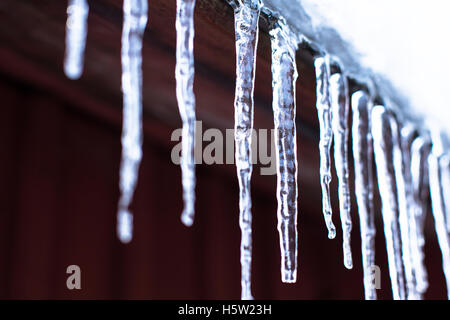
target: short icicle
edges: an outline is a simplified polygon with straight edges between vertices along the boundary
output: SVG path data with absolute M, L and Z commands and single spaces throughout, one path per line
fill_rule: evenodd
M 415 252 L 412 257 L 416 276 L 416 290 L 420 296 L 424 294 L 428 287 L 428 276 L 424 261 L 424 246 L 425 242 L 424 233 L 425 220 L 427 209 L 427 205 L 429 192 L 428 181 L 428 165 L 427 160 L 430 152 L 431 146 L 430 142 L 425 138 L 420 136 L 413 140 L 411 147 L 411 175 L 413 194 L 413 213 L 415 221 L 415 233 L 411 233 L 412 242 L 415 246 Z
M 195 134 L 195 122 L 196 118 L 195 111 L 195 97 L 193 89 L 194 75 L 194 54 L 193 50 L 194 28 L 194 10 L 196 0 L 177 0 L 176 30 L 177 34 L 176 59 L 176 92 L 179 110 L 182 120 L 182 151 L 180 164 L 182 172 L 182 180 L 184 207 L 181 217 L 182 222 L 187 226 L 191 226 L 193 224 L 195 212 L 195 186 L 196 182 L 195 171 L 194 148 Z
M 133 235 L 133 216 L 129 208 L 137 182 L 140 162 L 142 157 L 142 142 L 143 138 L 142 125 L 142 57 L 143 35 L 147 21 L 147 0 L 124 0 L 123 11 L 124 9 L 124 19 L 122 37 L 122 75 L 123 109 L 122 146 L 122 159 L 120 173 L 120 184 L 121 196 L 119 202 L 119 206 L 117 220 L 117 230 L 119 239 L 124 243 L 130 242 Z
M 244 301 L 253 299 L 251 291 L 252 234 L 251 189 L 252 162 L 251 147 L 252 139 L 254 102 L 253 98 L 256 60 L 256 53 L 258 41 L 258 22 L 260 14 L 260 0 L 240 0 L 235 6 L 236 60 L 236 81 L 235 100 L 234 104 L 235 108 L 235 140 L 236 152 L 235 156 L 236 160 L 237 173 L 239 184 L 239 223 L 241 230 L 240 261 L 241 263 L 241 297 Z
M 376 234 L 374 213 L 373 200 L 373 152 L 371 128 L 371 110 L 372 104 L 367 94 L 363 91 L 357 91 L 352 96 L 351 105 L 352 103 L 353 125 L 352 130 L 353 150 L 355 177 L 355 191 L 360 221 L 362 259 L 365 294 L 366 300 L 377 300 L 376 288 L 372 279 L 375 262 L 375 234 Z
M 67 11 L 68 15 L 66 25 L 66 46 L 64 66 L 64 70 L 67 77 L 74 80 L 81 77 L 83 70 L 83 63 L 87 32 L 87 21 L 89 10 L 87 0 L 69 0 Z
M 435 229 L 441 251 L 443 270 L 446 280 L 448 300 L 450 298 L 450 238 L 446 228 L 445 219 L 445 204 L 444 199 L 445 195 L 442 186 L 442 178 L 439 160 L 439 154 L 435 154 L 434 151 L 428 156 L 429 172 L 429 179 L 432 208 L 435 224 Z
M 377 171 L 378 182 L 382 205 L 382 212 L 388 259 L 389 270 L 391 281 L 393 296 L 395 300 L 404 300 L 406 297 L 406 293 L 404 271 L 402 256 L 401 237 L 399 223 L 399 217 L 398 196 L 394 164 L 394 159 L 400 152 L 398 139 L 397 128 L 393 125 L 391 113 L 382 106 L 379 105 L 372 108 L 372 131 L 375 159 Z
M 330 96 L 332 111 L 332 126 L 334 138 L 334 154 L 335 164 L 339 185 L 339 196 L 340 214 L 343 233 L 343 244 L 344 266 L 348 269 L 353 269 L 353 263 L 351 245 L 351 238 L 352 222 L 350 212 L 350 200 L 348 156 L 348 119 L 349 107 L 348 86 L 347 79 L 342 75 L 337 73 L 330 76 Z
M 281 254 L 281 267 L 282 281 L 286 283 L 296 282 L 297 276 L 297 253 L 298 249 L 297 220 L 297 198 L 298 194 L 297 177 L 297 157 L 296 126 L 295 122 L 296 110 L 295 85 L 298 76 L 295 55 L 297 43 L 290 31 L 284 23 L 278 21 L 270 30 L 272 53 L 272 76 L 273 98 L 272 104 L 274 115 L 275 139 L 277 166 L 277 195 L 278 207 L 277 212 Z
M 332 212 L 329 186 L 331 179 L 331 163 L 330 150 L 333 138 L 332 123 L 332 113 L 329 91 L 329 85 L 330 69 L 329 56 L 315 58 L 315 62 L 317 97 L 316 105 L 318 114 L 320 134 L 319 146 L 320 158 L 320 179 L 322 191 L 322 209 L 325 221 L 328 231 L 328 238 L 334 239 L 336 235 L 336 230 L 332 220 Z

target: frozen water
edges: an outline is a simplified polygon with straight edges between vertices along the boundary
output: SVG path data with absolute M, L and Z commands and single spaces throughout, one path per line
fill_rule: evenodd
M 133 217 L 129 208 L 137 182 L 139 167 L 142 156 L 142 142 L 143 138 L 142 127 L 142 49 L 143 44 L 142 40 L 147 21 L 147 0 L 124 0 L 123 10 L 124 12 L 124 19 L 122 35 L 122 75 L 123 109 L 122 148 L 122 159 L 120 173 L 120 184 L 121 196 L 119 202 L 119 206 L 117 224 L 117 231 L 120 240 L 125 243 L 131 241 L 133 233 Z
M 252 170 L 252 160 L 251 150 L 253 123 L 253 113 L 254 103 L 253 99 L 256 59 L 256 53 L 258 41 L 258 23 L 260 12 L 260 4 L 259 0 L 246 0 L 240 2 L 235 9 L 236 57 L 237 64 L 236 69 L 235 112 L 235 136 L 236 152 L 235 156 L 239 186 L 239 222 L 241 230 L 241 287 L 242 285 L 241 298 L 245 300 L 253 299 L 251 291 L 252 234 L 251 191 L 250 187 Z
M 195 122 L 196 118 L 195 111 L 195 98 L 193 90 L 194 72 L 194 54 L 193 50 L 194 28 L 194 16 L 195 0 L 177 0 L 176 30 L 177 34 L 176 61 L 176 90 L 179 109 L 183 124 L 182 133 L 182 150 L 181 161 L 184 208 L 181 217 L 183 223 L 187 226 L 191 226 L 194 220 L 195 188 L 196 181 L 195 174 L 194 149 L 195 133 Z
M 339 196 L 340 214 L 343 233 L 343 242 L 344 264 L 347 269 L 352 269 L 353 265 L 351 246 L 351 238 L 352 222 L 350 212 L 350 198 L 348 166 L 348 123 L 349 103 L 347 78 L 337 72 L 330 77 L 330 96 L 332 112 L 332 126 L 334 138 L 334 155 L 336 170 L 339 181 Z
M 322 208 L 325 221 L 328 231 L 328 237 L 331 239 L 335 238 L 336 234 L 335 226 L 332 221 L 332 213 L 329 184 L 331 180 L 331 165 L 330 150 L 333 136 L 332 125 L 331 104 L 329 92 L 329 81 L 330 71 L 329 56 L 319 57 L 315 59 L 317 101 L 316 104 L 318 114 L 320 131 L 320 140 L 319 144 L 320 160 L 320 179 L 322 191 Z
M 376 234 L 373 203 L 373 166 L 372 168 L 373 153 L 371 129 L 371 110 L 372 104 L 367 94 L 363 91 L 357 91 L 352 96 L 353 124 L 352 133 L 355 179 L 355 191 L 360 219 L 361 239 L 361 245 L 363 265 L 365 296 L 366 300 L 374 300 L 377 298 L 376 289 L 372 284 L 372 268 L 375 264 L 375 234 Z
M 449 235 L 446 229 L 445 218 L 445 209 L 444 196 L 442 185 L 441 173 L 439 159 L 435 154 L 431 153 L 428 158 L 429 170 L 429 179 L 432 208 L 435 224 L 435 228 L 438 240 L 442 255 L 442 259 L 443 269 L 446 280 L 448 297 L 450 300 L 450 242 Z
M 295 84 L 298 77 L 295 56 L 297 44 L 289 29 L 279 21 L 270 31 L 272 51 L 272 76 L 273 98 L 272 104 L 274 115 L 275 137 L 277 168 L 277 195 L 278 207 L 277 211 L 278 221 L 278 229 L 280 237 L 282 282 L 296 282 L 297 274 L 297 246 L 298 242 L 297 227 L 297 198 L 298 194 L 297 177 L 297 158 L 296 127 L 295 123 L 296 111 Z
M 408 299 L 417 299 L 415 275 L 413 269 L 411 239 L 410 234 L 415 232 L 415 220 L 412 215 L 412 206 L 413 201 L 412 196 L 410 159 L 411 161 L 410 149 L 413 138 L 417 134 L 413 125 L 409 124 L 402 125 L 397 120 L 395 116 L 391 116 L 392 127 L 397 129 L 392 134 L 397 135 L 397 139 L 394 139 L 394 166 L 396 178 L 398 197 L 399 221 L 400 225 L 402 249 L 402 253 Z
M 392 120 L 392 116 L 390 112 L 386 110 L 384 106 L 375 106 L 372 110 L 372 131 L 375 159 L 377 171 L 378 182 L 382 205 L 382 212 L 386 242 L 388 259 L 390 277 L 392 286 L 393 298 L 397 300 L 406 298 L 406 292 L 402 256 L 401 237 L 399 223 L 398 195 L 394 165 L 394 161 L 400 152 L 398 140 L 397 128 Z
M 442 184 L 442 190 L 444 197 L 445 211 L 445 215 L 447 231 L 450 235 L 450 154 L 446 153 L 441 156 L 439 161 L 440 165 Z
M 426 268 L 424 262 L 424 248 L 425 240 L 424 236 L 425 218 L 427 210 L 427 205 L 429 192 L 428 181 L 428 168 L 427 161 L 431 146 L 429 141 L 425 138 L 418 136 L 413 142 L 411 146 L 411 176 L 413 192 L 413 216 L 415 220 L 415 233 L 411 232 L 411 243 L 416 247 L 413 247 L 414 253 L 412 256 L 416 278 L 416 289 L 419 294 L 424 294 L 428 286 L 428 277 Z
M 71 79 L 77 79 L 81 77 L 83 70 L 84 53 L 87 33 L 87 21 L 89 8 L 87 0 L 69 0 L 67 11 L 68 16 L 66 26 L 66 48 L 64 66 L 64 70 L 67 77 Z

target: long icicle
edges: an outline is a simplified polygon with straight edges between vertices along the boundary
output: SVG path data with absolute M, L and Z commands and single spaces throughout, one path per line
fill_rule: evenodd
M 405 123 L 399 130 L 399 140 L 401 151 L 400 155 L 396 162 L 397 186 L 399 194 L 400 224 L 402 239 L 402 248 L 407 288 L 407 298 L 410 300 L 416 300 L 422 297 L 417 291 L 415 263 L 414 256 L 418 250 L 418 246 L 416 240 L 416 220 L 414 214 L 414 203 L 412 182 L 411 169 L 411 148 L 413 140 L 417 135 L 417 131 L 414 125 L 410 123 Z
M 442 186 L 444 197 L 445 211 L 445 215 L 447 231 L 450 235 L 450 154 L 448 153 L 441 155 L 440 157 L 440 163 L 442 182 Z
M 270 31 L 272 51 L 272 76 L 273 98 L 272 104 L 274 115 L 275 137 L 277 168 L 277 195 L 278 207 L 277 212 L 281 254 L 281 267 L 282 281 L 288 283 L 296 282 L 297 276 L 297 248 L 298 244 L 297 225 L 297 198 L 298 194 L 297 177 L 297 157 L 296 126 L 295 121 L 296 111 L 295 85 L 298 76 L 295 55 L 297 44 L 293 39 L 288 28 L 279 21 L 273 27 Z
M 236 161 L 237 173 L 239 184 L 239 223 L 241 230 L 240 261 L 241 263 L 241 297 L 244 301 L 253 299 L 251 291 L 252 234 L 251 189 L 252 162 L 251 147 L 252 139 L 254 104 L 253 96 L 256 65 L 256 53 L 258 41 L 258 24 L 260 13 L 260 0 L 242 0 L 235 9 L 236 57 L 236 79 L 235 100 L 234 104 L 235 108 L 235 128 Z
M 375 264 L 375 233 L 376 235 L 373 201 L 373 168 L 372 164 L 373 156 L 373 151 L 371 129 L 371 103 L 367 94 L 363 91 L 357 91 L 352 96 L 353 127 L 352 132 L 355 179 L 355 190 L 360 220 L 362 258 L 365 294 L 367 300 L 377 300 L 376 288 L 373 283 L 372 276 L 372 269 Z
M 403 300 L 406 298 L 404 273 L 403 267 L 400 229 L 398 220 L 399 214 L 396 179 L 395 178 L 394 162 L 395 154 L 399 152 L 398 137 L 396 133 L 397 128 L 392 127 L 391 114 L 386 110 L 384 106 L 375 106 L 372 110 L 372 132 L 377 173 L 379 189 L 382 203 L 382 212 L 387 250 L 389 267 L 393 296 L 396 300 L 400 299 Z
M 68 15 L 66 25 L 66 48 L 64 66 L 64 70 L 67 77 L 71 79 L 77 79 L 81 77 L 83 70 L 83 63 L 87 32 L 87 21 L 89 10 L 87 0 L 69 0 L 67 11 Z
M 193 50 L 194 28 L 194 16 L 195 0 L 177 0 L 177 7 L 176 26 L 177 36 L 176 59 L 176 68 L 175 72 L 176 78 L 176 91 L 179 110 L 182 120 L 183 125 L 182 130 L 182 153 L 181 158 L 182 180 L 184 207 L 181 217 L 182 222 L 187 226 L 191 226 L 193 224 L 195 212 L 194 208 L 195 200 L 195 186 L 196 182 L 195 173 L 194 148 L 195 134 L 195 122 L 196 118 L 195 111 L 195 97 L 193 89 L 194 75 L 194 54 Z
M 429 179 L 432 208 L 435 224 L 435 228 L 442 256 L 443 269 L 446 280 L 448 298 L 450 299 L 450 243 L 449 234 L 447 233 L 445 221 L 445 214 L 444 191 L 442 187 L 441 170 L 439 162 L 439 155 L 437 155 L 432 152 L 428 157 L 429 171 Z
M 427 209 L 427 205 L 429 192 L 428 181 L 428 166 L 427 161 L 431 146 L 428 140 L 419 136 L 413 142 L 411 146 L 411 176 L 413 191 L 413 211 L 415 222 L 415 233 L 411 233 L 412 241 L 415 246 L 415 254 L 412 255 L 416 278 L 416 289 L 419 294 L 423 295 L 428 287 L 428 277 L 426 268 L 424 262 L 424 246 L 425 242 L 424 233 L 425 220 Z
M 334 138 L 334 154 L 335 164 L 339 185 L 339 196 L 340 214 L 343 233 L 343 246 L 344 266 L 348 269 L 353 269 L 353 263 L 351 245 L 351 238 L 352 222 L 350 212 L 350 201 L 348 155 L 348 123 L 349 103 L 347 79 L 337 72 L 330 77 L 330 96 L 332 111 L 332 126 Z
M 331 166 L 330 151 L 333 135 L 332 126 L 331 124 L 332 120 L 329 90 L 329 78 L 330 74 L 329 57 L 325 56 L 326 57 L 319 57 L 315 59 L 316 82 L 317 94 L 317 101 L 316 105 L 318 114 L 320 133 L 319 149 L 320 153 L 320 179 L 322 191 L 322 209 L 325 221 L 328 231 L 328 237 L 331 239 L 335 238 L 336 234 L 336 230 L 332 220 L 332 213 L 329 184 L 331 180 Z
M 137 182 L 139 167 L 142 156 L 142 142 L 143 138 L 142 127 L 142 57 L 143 35 L 147 21 L 147 0 L 124 0 L 123 11 L 124 9 L 124 18 L 122 38 L 122 75 L 123 109 L 122 148 L 122 158 L 120 174 L 120 184 L 121 196 L 119 202 L 119 206 L 117 220 L 117 230 L 119 238 L 122 242 L 127 243 L 131 241 L 133 234 L 133 216 L 129 208 Z

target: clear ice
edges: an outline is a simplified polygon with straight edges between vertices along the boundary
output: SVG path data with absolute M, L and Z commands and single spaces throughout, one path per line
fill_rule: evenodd
M 241 261 L 241 299 L 246 300 L 254 299 L 251 292 L 252 235 L 251 188 L 252 162 L 251 147 L 252 139 L 254 104 L 253 98 L 256 61 L 256 53 L 258 41 L 258 23 L 260 12 L 260 4 L 259 0 L 245 0 L 239 2 L 235 8 L 236 58 L 236 81 L 235 100 L 234 104 L 235 108 L 235 138 L 236 152 L 235 156 L 236 160 L 237 173 L 239 184 L 239 223 L 241 230 L 240 261 Z
M 407 296 L 409 300 L 416 300 L 421 298 L 421 294 L 417 292 L 415 261 L 415 256 L 418 250 L 418 246 L 415 235 L 417 235 L 416 228 L 416 220 L 414 214 L 414 193 L 412 184 L 411 165 L 411 148 L 414 140 L 418 133 L 414 125 L 410 123 L 404 123 L 399 131 L 399 139 L 401 151 L 401 155 L 396 162 L 396 175 L 398 172 L 397 182 L 397 186 L 399 194 L 400 212 L 400 226 L 402 237 L 403 264 L 405 267 L 405 271 L 407 290 Z
M 297 177 L 297 157 L 296 126 L 295 122 L 296 112 L 295 85 L 298 76 L 295 55 L 297 44 L 290 30 L 280 21 L 274 25 L 270 31 L 272 51 L 272 76 L 273 98 L 272 106 L 274 115 L 275 137 L 277 168 L 277 195 L 278 207 L 277 212 L 281 254 L 281 267 L 282 281 L 286 283 L 296 282 L 297 274 L 297 247 L 298 243 L 297 226 L 297 198 L 298 194 Z
M 444 198 L 445 210 L 445 215 L 447 231 L 450 235 L 450 154 L 448 153 L 447 153 L 440 156 L 440 165 L 442 181 L 442 186 Z
M 123 243 L 127 243 L 131 241 L 133 234 L 133 216 L 129 208 L 137 182 L 139 167 L 142 156 L 142 143 L 143 139 L 142 120 L 142 56 L 143 36 L 147 21 L 147 0 L 124 0 L 123 8 L 124 16 L 122 39 L 122 75 L 123 109 L 122 148 L 122 158 L 120 172 L 120 187 L 121 193 L 119 204 L 117 222 L 117 230 L 119 238 Z
M 68 15 L 66 25 L 66 46 L 64 66 L 64 71 L 67 77 L 71 79 L 77 79 L 81 77 L 83 70 L 84 53 L 87 33 L 87 21 L 89 8 L 87 0 L 69 0 L 67 11 Z
M 445 215 L 445 203 L 444 197 L 446 196 L 442 187 L 442 178 L 439 157 L 441 155 L 432 153 L 428 156 L 429 172 L 429 180 L 432 208 L 435 224 L 435 228 L 442 256 L 443 269 L 446 280 L 448 298 L 450 299 L 450 242 L 449 235 L 446 228 Z
M 344 265 L 347 269 L 352 269 L 353 265 L 351 246 L 351 238 L 352 222 L 350 212 L 350 200 L 348 156 L 348 117 L 349 109 L 348 86 L 347 79 L 339 73 L 335 73 L 330 77 L 329 84 L 329 90 L 331 103 L 332 117 L 332 126 L 334 138 L 334 156 L 335 164 L 338 180 L 340 215 L 343 233 L 343 243 Z
M 182 180 L 184 207 L 181 217 L 182 222 L 187 226 L 191 226 L 194 220 L 195 188 L 196 181 L 195 172 L 194 147 L 195 139 L 195 123 L 196 119 L 195 110 L 195 97 L 193 89 L 194 75 L 194 54 L 193 50 L 194 28 L 194 16 L 195 0 L 177 0 L 176 30 L 177 34 L 176 59 L 176 91 L 179 110 L 182 120 L 182 151 L 181 158 Z
M 402 256 L 401 237 L 399 223 L 399 217 L 398 196 L 394 161 L 401 153 L 398 139 L 397 128 L 392 120 L 392 116 L 390 112 L 386 110 L 384 106 L 379 105 L 372 108 L 372 132 L 375 160 L 377 171 L 378 183 L 382 206 L 382 213 L 387 250 L 389 270 L 391 281 L 393 297 L 396 300 L 406 298 L 406 292 Z
M 365 294 L 366 300 L 377 300 L 376 289 L 372 281 L 372 268 L 375 264 L 375 234 L 376 234 L 374 213 L 373 200 L 373 167 L 372 163 L 373 159 L 373 152 L 371 128 L 371 110 L 372 104 L 367 94 L 363 91 L 358 91 L 352 94 L 351 102 L 353 118 L 352 133 L 355 180 L 355 191 L 360 221 L 362 259 Z
M 415 220 L 415 230 L 411 234 L 411 242 L 415 252 L 412 257 L 415 271 L 416 281 L 416 290 L 419 295 L 423 295 L 428 287 L 428 277 L 426 268 L 424 262 L 424 246 L 425 242 L 424 233 L 425 220 L 427 209 L 429 191 L 428 182 L 428 167 L 427 160 L 430 152 L 431 146 L 430 142 L 425 138 L 420 136 L 415 138 L 411 146 L 411 175 L 413 194 L 413 217 Z
M 317 97 L 317 101 L 316 105 L 318 114 L 320 133 L 319 149 L 320 155 L 320 179 L 322 191 L 322 208 L 325 221 L 328 231 L 328 237 L 331 239 L 335 238 L 336 234 L 336 230 L 332 220 L 332 210 L 331 206 L 329 185 L 331 180 L 331 163 L 330 150 L 333 137 L 332 122 L 332 113 L 329 91 L 329 87 L 330 67 L 329 56 L 315 58 L 315 62 Z
M 399 218 L 401 238 L 403 263 L 406 283 L 406 289 L 407 299 L 411 300 L 415 300 L 419 298 L 416 292 L 416 284 L 412 256 L 415 253 L 412 251 L 413 245 L 410 240 L 415 239 L 409 236 L 415 233 L 415 220 L 412 215 L 412 207 L 413 201 L 412 197 L 411 176 L 411 171 L 410 162 L 411 158 L 410 149 L 412 141 L 417 133 L 413 125 L 409 124 L 402 125 L 395 116 L 391 116 L 392 127 L 397 129 L 392 133 L 398 136 L 393 140 L 394 144 L 394 167 L 396 178 L 398 200 Z

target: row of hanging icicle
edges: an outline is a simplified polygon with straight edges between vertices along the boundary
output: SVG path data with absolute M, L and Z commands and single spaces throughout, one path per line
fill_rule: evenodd
M 339 209 L 343 233 L 343 260 L 346 268 L 351 269 L 353 265 L 350 238 L 351 229 L 348 149 L 348 135 L 352 134 L 355 177 L 355 191 L 360 221 L 365 294 L 366 299 L 376 299 L 376 289 L 373 282 L 373 268 L 375 264 L 375 231 L 373 199 L 373 163 L 375 163 L 378 185 L 382 203 L 382 212 L 392 290 L 394 299 L 421 299 L 428 286 L 426 269 L 424 265 L 424 225 L 428 195 L 430 190 L 436 232 L 441 251 L 448 293 L 450 298 L 450 156 L 437 147 L 439 143 L 407 121 L 400 118 L 387 106 L 373 104 L 373 95 L 368 91 L 360 90 L 349 95 L 347 79 L 343 72 L 331 73 L 332 58 L 326 53 L 315 58 L 317 85 L 317 110 L 320 127 L 320 174 L 323 213 L 330 240 L 336 236 L 336 230 L 332 220 L 329 185 L 331 178 L 331 146 L 334 138 L 334 161 L 338 178 Z M 297 77 L 296 54 L 300 39 L 291 31 L 282 18 L 269 17 L 272 57 L 273 106 L 277 168 L 277 212 L 281 254 L 281 277 L 283 282 L 297 282 L 297 172 L 296 103 L 295 86 Z M 252 223 L 250 183 L 252 171 L 251 154 L 251 134 L 253 127 L 253 99 L 259 18 L 264 4 L 258 0 L 228 0 L 234 10 L 236 46 L 235 132 L 237 174 L 239 183 L 239 222 L 241 229 L 241 271 L 242 299 L 251 299 Z M 118 204 L 117 230 L 120 240 L 125 243 L 131 241 L 133 233 L 133 216 L 129 209 L 137 181 L 139 167 L 142 156 L 142 41 L 147 22 L 147 0 L 124 0 L 123 7 L 122 61 L 123 121 L 120 179 L 121 196 Z M 194 69 L 193 45 L 195 0 L 177 0 L 176 29 L 177 33 L 176 54 L 176 94 L 182 122 L 182 152 L 181 161 L 184 207 L 181 219 L 186 226 L 191 226 L 194 220 L 195 182 L 194 148 L 195 122 L 195 97 L 193 91 Z M 67 13 L 65 72 L 70 79 L 81 77 L 87 29 L 88 0 L 70 0 Z M 353 121 L 351 129 L 347 121 L 351 111 Z

